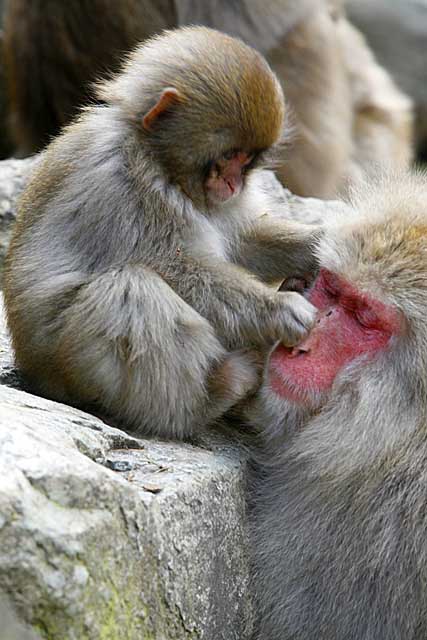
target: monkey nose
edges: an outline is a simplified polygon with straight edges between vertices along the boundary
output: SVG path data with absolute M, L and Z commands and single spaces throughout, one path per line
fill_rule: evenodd
M 227 184 L 232 194 L 234 194 L 236 189 L 236 185 L 234 184 L 232 180 L 228 179 L 227 181 L 226 179 L 226 184 Z
M 310 350 L 309 346 L 305 345 L 303 344 L 305 343 L 300 343 L 302 344 L 292 347 L 291 351 L 289 355 L 290 358 L 294 358 L 305 354 L 309 352 Z

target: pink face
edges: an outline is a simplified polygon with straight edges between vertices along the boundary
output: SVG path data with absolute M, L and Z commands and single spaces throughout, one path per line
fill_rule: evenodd
M 251 162 L 254 157 L 243 152 L 237 151 L 225 156 L 218 160 L 212 168 L 204 184 L 207 200 L 213 204 L 221 204 L 242 192 L 244 171 Z
M 386 305 L 367 294 L 359 291 L 351 284 L 332 272 L 322 269 L 310 294 L 309 299 L 319 312 L 316 324 L 308 336 L 297 346 L 290 348 L 280 345 L 272 353 L 269 364 L 269 381 L 274 392 L 288 400 L 301 404 L 309 404 L 317 397 L 330 389 L 338 373 L 355 359 L 361 356 L 372 358 L 385 349 L 393 336 L 401 333 L 403 324 L 401 315 L 396 308 Z

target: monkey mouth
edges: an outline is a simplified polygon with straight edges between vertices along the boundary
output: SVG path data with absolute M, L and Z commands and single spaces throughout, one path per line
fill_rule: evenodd
M 217 179 L 215 184 L 210 186 L 207 192 L 207 197 L 210 204 L 215 205 L 219 205 L 230 201 L 238 196 L 242 189 L 242 182 L 230 179 Z

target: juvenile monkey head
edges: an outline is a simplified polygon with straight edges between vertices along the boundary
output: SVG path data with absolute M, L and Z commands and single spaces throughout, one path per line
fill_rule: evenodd
M 282 91 L 277 79 L 262 56 L 243 42 L 211 29 L 200 27 L 190 27 L 167 32 L 144 43 L 131 54 L 121 74 L 99 87 L 98 94 L 104 100 L 119 107 L 130 119 L 136 128 L 142 144 L 147 145 L 154 160 L 160 164 L 169 182 L 176 184 L 199 206 L 208 207 L 217 206 L 238 194 L 244 186 L 247 174 L 282 137 L 285 111 Z
M 349 388 L 369 389 L 379 398 L 383 388 L 389 396 L 410 399 L 427 392 L 427 176 L 404 176 L 383 179 L 354 200 L 355 217 L 327 228 L 319 249 L 319 274 L 308 295 L 309 300 L 319 309 L 317 323 L 307 338 L 291 349 L 279 345 L 271 355 L 266 382 L 273 394 L 291 404 L 316 410 L 331 402 L 340 400 Z

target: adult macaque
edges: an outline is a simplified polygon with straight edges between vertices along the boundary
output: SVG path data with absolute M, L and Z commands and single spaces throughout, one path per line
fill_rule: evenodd
M 6 262 L 5 293 L 7 312 L 18 364 L 42 394 L 103 412 L 128 427 L 166 436 L 188 436 L 198 424 L 212 421 L 248 392 L 256 379 L 249 356 L 227 351 L 266 346 L 280 340 L 294 345 L 313 324 L 314 307 L 296 292 L 280 293 L 261 281 L 273 282 L 285 275 L 312 272 L 316 228 L 269 217 L 269 197 L 257 186 L 264 173 L 258 168 L 283 135 L 285 109 L 280 85 L 263 57 L 242 42 L 215 31 L 198 27 L 167 32 L 141 46 L 129 58 L 121 74 L 98 87 L 98 93 L 107 105 L 90 107 L 49 146 L 20 202 L 16 230 Z
M 346 0 L 346 7 L 352 21 L 366 37 L 369 44 L 380 62 L 390 73 L 398 84 L 413 100 L 415 108 L 415 138 L 419 152 L 425 163 L 427 156 L 427 68 L 424 54 L 427 47 L 427 4 L 418 0 L 361 0 Z
M 19 153 L 26 154 L 39 149 L 75 114 L 77 107 L 91 100 L 90 84 L 109 70 L 117 68 L 119 56 L 145 38 L 164 28 L 198 23 L 238 36 L 264 54 L 281 81 L 292 115 L 293 140 L 289 153 L 281 158 L 278 168 L 281 181 L 296 194 L 329 197 L 346 190 L 349 183 L 373 163 L 409 161 L 411 154 L 411 105 L 377 64 L 363 39 L 357 42 L 343 14 L 341 0 L 276 0 L 266 3 L 261 0 L 117 0 L 67 1 L 59 0 L 8 0 L 5 16 L 5 59 L 11 106 L 11 125 Z
M 256 639 L 271 640 L 419 640 L 427 637 L 427 347 L 427 176 L 394 176 L 367 190 L 354 205 L 361 216 L 330 228 L 321 241 L 319 251 L 320 272 L 308 295 L 320 314 L 311 335 L 292 348 L 278 346 L 271 354 L 260 399 L 252 410 L 252 421 L 262 429 L 265 447 L 261 457 L 254 509 L 255 581 L 260 617 Z
M 345 176 L 345 182 L 339 191 L 346 192 L 349 186 L 363 182 L 371 173 L 374 177 L 380 164 L 390 167 L 408 167 L 412 159 L 413 151 L 413 122 L 412 103 L 408 97 L 397 89 L 389 74 L 376 61 L 363 36 L 345 18 L 337 21 L 337 30 L 344 58 L 353 106 L 353 145 Z
M 279 173 L 282 181 L 296 193 L 328 198 L 345 194 L 368 175 L 375 175 L 379 167 L 402 169 L 408 167 L 413 157 L 413 112 L 411 100 L 396 85 L 389 74 L 378 63 L 363 37 L 346 18 L 341 0 L 328 0 L 329 15 L 324 6 L 318 5 L 318 15 L 314 14 L 291 33 L 287 39 L 287 56 L 282 56 L 280 68 L 267 56 L 273 68 L 282 80 L 286 95 L 295 114 L 295 150 L 301 152 L 290 162 L 284 163 Z M 292 52 L 294 57 L 292 64 L 286 66 L 286 59 Z M 303 77 L 304 85 L 296 79 Z

